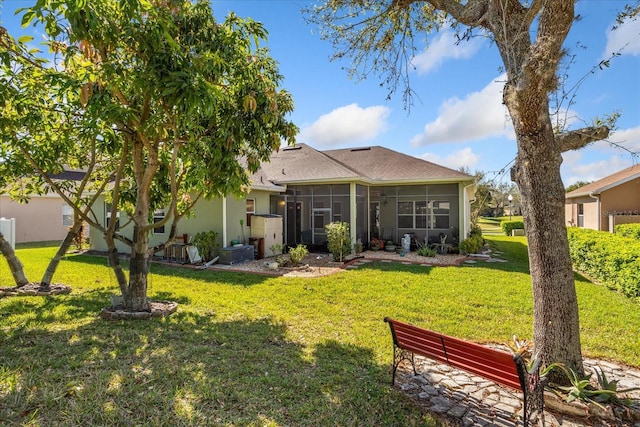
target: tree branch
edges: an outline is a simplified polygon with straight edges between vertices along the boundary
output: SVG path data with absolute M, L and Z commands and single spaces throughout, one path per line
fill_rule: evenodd
M 588 127 L 556 135 L 555 139 L 563 152 L 580 149 L 593 142 L 599 141 L 607 138 L 611 130 L 606 126 L 600 126 L 598 127 Z

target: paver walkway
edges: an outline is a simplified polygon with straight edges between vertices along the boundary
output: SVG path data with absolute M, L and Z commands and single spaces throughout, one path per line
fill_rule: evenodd
M 399 368 L 396 377 L 396 386 L 415 400 L 418 405 L 424 408 L 427 412 L 445 417 L 449 422 L 467 427 L 474 426 L 492 427 L 497 426 L 522 426 L 522 394 L 500 386 L 485 379 L 420 356 L 415 357 L 418 375 L 415 375 L 407 362 Z M 568 427 L 584 426 L 605 427 L 619 426 L 624 427 L 640 427 L 640 420 L 632 421 L 622 421 L 611 418 L 603 418 L 595 416 L 586 417 L 586 407 L 580 404 L 572 405 L 562 405 L 566 408 L 561 412 L 550 410 L 548 403 L 545 412 L 545 425 Z M 587 371 L 591 373 L 596 366 L 603 371 L 609 380 L 619 379 L 618 389 L 635 388 L 640 387 L 640 370 L 625 368 L 609 362 L 585 359 L 584 364 Z M 627 394 L 640 400 L 640 389 Z M 563 412 L 569 409 L 576 412 Z

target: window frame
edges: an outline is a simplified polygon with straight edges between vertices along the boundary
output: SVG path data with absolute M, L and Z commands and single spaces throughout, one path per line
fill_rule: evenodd
M 74 212 L 73 208 L 69 205 L 67 204 L 63 204 L 62 207 L 62 226 L 68 227 L 72 227 L 74 224 Z
M 246 226 L 251 226 L 251 220 L 252 216 L 254 216 L 256 212 L 256 199 L 254 198 L 247 198 L 246 201 L 245 205 L 246 215 Z M 250 201 L 251 203 L 251 210 L 250 207 Z
M 158 209 L 154 211 L 153 218 L 153 223 L 154 225 L 160 222 L 164 219 L 166 214 L 165 209 Z M 164 235 L 166 234 L 166 230 L 165 225 L 163 225 L 159 227 L 154 227 L 152 230 L 152 234 L 155 235 Z

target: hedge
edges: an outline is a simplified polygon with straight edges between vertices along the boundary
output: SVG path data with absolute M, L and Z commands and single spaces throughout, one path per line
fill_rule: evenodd
M 640 302 L 640 240 L 606 232 L 580 228 L 570 227 L 568 231 L 568 235 L 571 258 L 575 269 L 602 284 Z
M 620 235 L 620 236 L 632 238 L 640 240 L 640 224 L 636 223 L 630 224 L 620 224 L 615 226 L 615 231 L 616 235 Z
M 502 230 L 507 236 L 511 236 L 513 228 L 514 229 L 524 229 L 524 225 L 523 221 L 508 221 L 504 220 L 506 221 L 501 221 L 500 225 Z

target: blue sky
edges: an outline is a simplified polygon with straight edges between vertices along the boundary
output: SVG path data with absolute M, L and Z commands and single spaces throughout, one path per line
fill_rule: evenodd
M 212 5 L 217 18 L 221 20 L 230 12 L 262 22 L 269 33 L 268 46 L 284 77 L 283 87 L 292 94 L 296 107 L 291 119 L 302 129 L 297 140 L 321 150 L 347 147 L 380 145 L 456 169 L 463 166 L 488 173 L 488 177 L 508 181 L 508 168 L 516 153 L 516 143 L 508 115 L 501 101 L 501 62 L 496 48 L 487 39 L 477 38 L 457 46 L 451 30 L 429 35 L 430 47 L 415 58 L 416 71 L 411 76 L 411 85 L 417 95 L 409 113 L 398 94 L 387 100 L 387 91 L 374 76 L 362 82 L 351 81 L 342 68 L 347 62 L 329 62 L 333 46 L 319 38 L 318 29 L 305 23 L 300 9 L 313 5 L 311 0 L 248 0 L 212 1 Z M 580 0 L 575 11 L 583 18 L 574 25 L 564 46 L 577 55 L 575 64 L 569 69 L 570 87 L 587 74 L 567 115 L 574 129 L 590 123 L 593 118 L 617 111 L 621 113 L 616 132 L 608 140 L 640 153 L 640 19 L 611 32 L 617 13 L 626 2 L 618 0 Z M 629 166 L 637 161 L 628 153 L 603 140 L 580 151 L 565 153 L 562 174 L 565 186 L 578 181 L 593 181 Z M 2 23 L 15 37 L 21 29 L 12 11 L 17 7 L 31 2 L 5 0 L 0 9 Z M 621 55 L 611 61 L 611 67 L 588 74 L 599 62 L 622 48 Z

